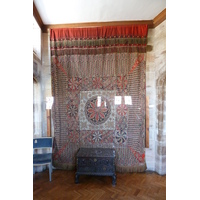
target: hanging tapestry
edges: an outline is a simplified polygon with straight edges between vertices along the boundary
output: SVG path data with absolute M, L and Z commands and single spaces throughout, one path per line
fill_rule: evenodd
M 50 29 L 51 63 L 52 91 L 54 98 L 54 103 L 52 112 L 53 116 L 55 142 L 53 158 L 53 165 L 58 168 L 65 169 L 74 169 L 76 162 L 75 156 L 80 147 L 95 148 L 93 147 L 112 148 L 116 149 L 116 170 L 119 172 L 140 172 L 146 170 L 145 155 L 145 119 L 146 77 L 145 73 L 146 67 L 146 61 L 147 25 L 132 25 L 128 26 L 112 26 L 89 28 L 77 28 L 55 29 Z

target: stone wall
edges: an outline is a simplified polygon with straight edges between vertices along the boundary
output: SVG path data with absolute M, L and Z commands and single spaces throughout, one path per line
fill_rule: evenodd
M 50 34 L 48 33 L 42 33 L 42 87 L 43 97 L 42 102 L 43 106 L 42 107 L 43 128 L 43 136 L 47 136 L 47 121 L 46 104 L 46 97 L 48 97 L 52 96 L 51 89 L 51 68 L 50 51 L 50 38 L 49 40 Z M 53 129 L 51 129 L 52 131 L 52 136 L 53 134 Z
M 41 107 L 41 98 L 42 94 L 41 89 L 42 86 L 41 81 L 41 63 L 39 59 L 34 55 L 33 58 L 33 137 L 40 137 L 42 133 L 42 124 Z
M 146 95 L 149 96 L 149 148 L 146 148 L 146 156 L 147 170 L 157 171 L 160 174 L 166 174 L 166 20 L 154 29 L 149 29 L 148 36 L 148 43 L 153 49 L 147 52 L 146 67 Z
M 36 89 L 33 89 L 33 93 L 34 91 L 36 96 L 40 98 L 33 100 L 34 108 L 35 109 L 39 110 L 40 114 L 40 128 L 38 136 L 47 136 L 47 124 L 46 105 L 46 97 L 51 96 L 52 96 L 51 91 L 51 73 L 50 69 L 51 65 L 50 60 L 50 48 L 49 33 L 42 33 L 41 41 L 42 43 L 42 53 L 41 60 L 39 59 L 34 55 L 33 58 L 33 73 L 34 75 L 37 79 L 37 84 L 34 84 L 35 88 Z M 37 106 L 34 104 L 38 104 Z

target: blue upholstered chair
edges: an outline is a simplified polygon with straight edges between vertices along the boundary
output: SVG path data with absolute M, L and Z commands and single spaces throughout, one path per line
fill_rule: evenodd
M 35 171 L 34 167 L 36 166 L 47 165 L 49 166 L 49 181 L 51 181 L 52 167 L 52 156 L 53 138 L 51 137 L 43 137 L 39 138 L 34 138 L 33 141 L 33 167 L 34 173 Z M 49 148 L 49 152 L 48 150 Z M 40 152 L 37 152 L 38 151 Z

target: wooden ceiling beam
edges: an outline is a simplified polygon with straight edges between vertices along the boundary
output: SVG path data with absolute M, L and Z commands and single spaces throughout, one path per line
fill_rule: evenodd
M 166 20 L 166 9 L 163 10 L 163 11 L 156 16 L 153 20 L 153 28 L 157 27 L 157 26 L 165 20 Z
M 37 22 L 41 29 L 42 29 L 44 25 L 39 13 L 33 1 L 33 15 L 35 18 Z
M 149 28 L 153 28 L 153 20 L 140 20 L 142 21 L 136 20 L 138 21 L 121 21 L 105 22 L 95 22 L 81 23 L 65 24 L 46 25 L 43 26 L 43 31 L 46 32 L 49 28 L 53 29 L 54 28 L 77 28 L 92 27 L 109 26 L 127 25 L 140 24 L 147 24 Z

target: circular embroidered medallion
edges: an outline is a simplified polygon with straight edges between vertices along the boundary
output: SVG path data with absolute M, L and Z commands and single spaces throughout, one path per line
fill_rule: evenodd
M 116 130 L 115 133 L 115 139 L 118 144 L 122 144 L 126 142 L 127 138 L 127 131 L 125 130 L 119 131 L 121 130 Z
M 88 121 L 93 124 L 96 125 L 102 124 L 106 122 L 106 121 L 109 117 L 111 113 L 111 107 L 109 101 L 105 98 L 101 96 L 102 97 L 96 96 L 91 98 L 86 102 L 85 107 L 85 115 Z
M 67 113 L 68 117 L 74 117 L 75 119 L 76 115 L 77 117 L 78 111 L 77 105 L 73 105 L 69 104 L 67 106 Z
M 118 106 L 117 109 L 117 113 L 121 116 L 127 115 L 126 114 L 128 110 L 127 106 L 124 104 L 122 104 Z

